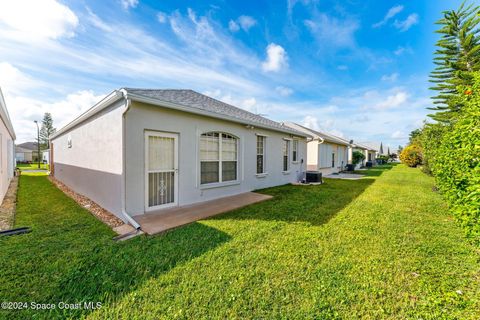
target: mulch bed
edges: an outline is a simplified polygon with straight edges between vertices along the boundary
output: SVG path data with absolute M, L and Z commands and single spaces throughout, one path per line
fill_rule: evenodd
M 90 212 L 97 218 L 104 223 L 113 228 L 120 226 L 124 224 L 124 222 L 113 214 L 100 206 L 96 203 L 90 199 L 86 197 L 75 192 L 58 180 L 51 176 L 48 176 L 49 180 L 68 196 Z
M 0 207 L 0 231 L 5 230 L 11 229 L 14 224 L 16 208 L 16 196 L 18 185 L 18 176 L 14 176 L 11 181 L 8 189 L 5 195 L 2 203 Z

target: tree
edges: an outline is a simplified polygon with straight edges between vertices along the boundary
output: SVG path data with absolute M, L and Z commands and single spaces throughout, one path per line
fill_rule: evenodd
M 383 143 L 381 142 L 379 150 L 380 155 L 383 155 L 384 154 L 383 147 Z
M 387 152 L 387 156 L 390 157 L 390 149 L 388 146 Z
M 54 133 L 56 132 L 56 128 L 53 127 L 53 121 L 52 117 L 50 113 L 45 113 L 43 118 L 41 127 L 40 132 L 40 145 L 42 149 L 47 149 L 50 147 L 49 140 L 50 136 Z
M 422 132 L 421 129 L 416 129 L 412 131 L 411 131 L 409 135 L 409 144 L 413 144 L 417 143 L 418 140 Z
M 403 150 L 403 146 L 399 145 L 397 149 L 397 153 L 400 154 L 402 151 Z
M 462 105 L 451 99 L 458 93 L 457 86 L 462 85 L 468 85 L 472 83 L 471 71 L 480 71 L 480 43 L 478 35 L 479 31 L 478 26 L 480 22 L 480 18 L 478 14 L 480 7 L 472 5 L 466 6 L 464 1 L 458 10 L 444 11 L 444 17 L 435 23 L 441 26 L 436 32 L 442 35 L 436 44 L 438 48 L 435 52 L 434 62 L 437 66 L 430 76 L 430 82 L 435 83 L 431 89 L 439 91 L 438 95 L 432 98 L 436 106 L 428 109 L 438 111 L 434 114 L 428 115 L 435 120 L 447 123 L 451 122 L 452 116 L 462 109 Z
M 362 152 L 358 151 L 354 151 L 352 154 L 352 163 L 355 165 L 359 163 L 365 159 L 365 156 Z
M 410 167 L 415 167 L 418 165 L 422 164 L 422 155 L 421 148 L 417 145 L 409 145 L 403 149 L 400 155 L 400 160 L 405 164 Z

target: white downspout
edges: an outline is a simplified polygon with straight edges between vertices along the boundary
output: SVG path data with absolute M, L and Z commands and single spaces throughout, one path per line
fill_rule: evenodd
M 127 95 L 127 91 L 123 89 L 119 90 L 121 91 L 126 101 L 124 109 L 122 112 L 122 165 L 123 167 L 121 187 L 121 206 L 122 214 L 131 225 L 136 229 L 140 229 L 140 225 L 127 213 L 126 208 L 126 141 L 125 116 L 131 105 L 131 101 Z

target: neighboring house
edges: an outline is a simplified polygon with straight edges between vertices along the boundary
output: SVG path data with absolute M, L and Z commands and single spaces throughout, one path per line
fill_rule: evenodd
M 42 151 L 42 162 L 46 164 L 49 164 L 50 163 L 49 159 L 50 155 L 50 149 L 45 149 L 47 150 Z
M 357 168 L 361 166 L 365 166 L 367 162 L 371 162 L 373 166 L 374 164 L 375 166 L 375 160 L 377 152 L 378 151 L 374 148 L 370 146 L 355 142 L 353 144 L 353 151 L 359 151 L 363 153 L 365 155 L 365 159 L 359 164 L 355 167 Z
M 307 170 L 319 171 L 326 175 L 338 172 L 344 170 L 349 161 L 349 149 L 350 145 L 349 141 L 331 134 L 317 130 L 313 130 L 295 123 L 287 122 L 285 125 L 309 135 L 313 137 L 313 139 L 308 141 L 307 146 Z
M 14 142 L 16 138 L 3 95 L 0 88 L 0 116 L 1 120 L 0 127 L 0 203 L 2 203 L 11 181 L 14 175 L 15 166 L 14 151 Z
M 149 90 L 128 88 L 115 90 L 92 108 L 52 135 L 51 140 L 50 166 L 54 176 L 75 191 L 88 197 L 123 220 L 135 225 L 130 217 L 174 206 L 182 206 L 255 190 L 299 181 L 304 177 L 307 135 L 276 122 L 219 101 L 191 90 Z
M 16 145 L 15 150 L 15 157 L 17 162 L 34 162 L 38 161 L 38 146 L 36 142 L 27 142 L 20 144 Z

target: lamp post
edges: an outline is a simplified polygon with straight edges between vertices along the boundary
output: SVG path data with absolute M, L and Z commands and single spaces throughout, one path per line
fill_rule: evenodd
M 37 157 L 38 163 L 38 167 L 40 170 L 40 147 L 39 128 L 38 121 L 36 120 L 34 120 L 35 125 L 36 123 L 37 129 L 37 153 L 38 151 Z

